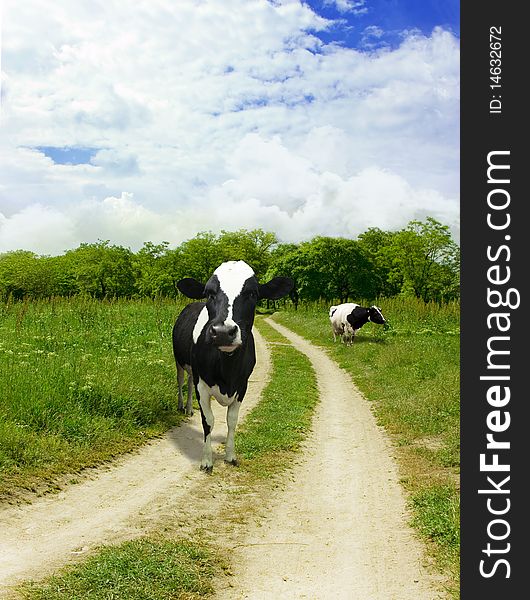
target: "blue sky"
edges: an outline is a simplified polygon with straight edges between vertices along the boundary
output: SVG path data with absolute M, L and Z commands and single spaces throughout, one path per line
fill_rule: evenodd
M 51 159 L 56 164 L 73 165 L 88 164 L 98 151 L 98 148 L 70 147 L 38 146 L 36 146 L 35 149 Z
M 396 230 L 412 219 L 432 216 L 449 225 L 458 240 L 459 219 L 459 3 L 368 0 L 138 0 L 131 9 L 119 0 L 61 0 L 45 6 L 40 0 L 5 0 L 2 18 L 2 99 L 0 107 L 0 252 L 20 248 L 53 255 L 82 243 L 105 239 L 137 249 L 146 241 L 180 243 L 199 232 L 259 227 L 276 232 L 281 241 L 300 241 L 319 235 L 355 237 L 370 227 Z
M 325 43 L 334 42 L 353 48 L 378 47 L 386 46 L 395 49 L 402 41 L 404 31 L 418 30 L 429 36 L 435 27 L 443 27 L 459 36 L 460 2 L 453 0 L 315 0 L 308 0 L 307 4 L 314 10 L 326 18 L 334 21 L 335 25 L 328 31 L 317 34 Z

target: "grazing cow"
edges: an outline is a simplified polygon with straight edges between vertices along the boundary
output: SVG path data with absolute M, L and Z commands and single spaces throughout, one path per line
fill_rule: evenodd
M 351 345 L 352 344 L 356 333 L 363 325 L 369 321 L 379 324 L 385 324 L 385 320 L 379 307 L 373 306 L 366 308 L 360 306 L 354 303 L 345 303 L 339 305 L 330 307 L 329 315 L 335 342 L 338 334 L 344 343 Z
M 246 392 L 248 381 L 256 362 L 254 340 L 252 332 L 256 303 L 261 298 L 277 300 L 291 291 L 293 284 L 291 278 L 277 277 L 264 284 L 259 284 L 253 270 L 244 261 L 230 261 L 219 265 L 205 285 L 192 278 L 181 279 L 177 284 L 178 289 L 189 298 L 207 301 L 190 303 L 180 312 L 173 329 L 173 349 L 177 367 L 179 394 L 179 408 L 183 409 L 182 387 L 184 372 L 188 372 L 188 392 L 186 412 L 191 414 L 191 375 L 201 413 L 204 436 L 204 445 L 201 468 L 210 474 L 213 468 L 211 434 L 214 424 L 214 417 L 211 407 L 212 396 L 223 406 L 227 406 L 227 433 L 225 459 L 228 463 L 237 464 L 234 448 L 234 438 L 240 406 Z

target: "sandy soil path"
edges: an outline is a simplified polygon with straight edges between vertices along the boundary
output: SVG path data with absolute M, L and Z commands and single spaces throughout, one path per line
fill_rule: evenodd
M 95 470 L 92 478 L 68 487 L 59 493 L 35 500 L 32 504 L 0 509 L 0 598 L 9 597 L 12 586 L 24 579 L 42 577 L 56 568 L 85 554 L 99 544 L 129 538 L 142 533 L 139 515 L 155 514 L 162 507 L 169 505 L 187 504 L 187 491 L 206 476 L 199 471 L 203 437 L 199 410 L 192 417 L 179 427 L 172 430 L 163 438 L 149 443 L 138 452 L 123 457 L 108 468 Z M 249 382 L 248 390 L 240 411 L 240 421 L 258 401 L 270 374 L 270 355 L 266 344 L 259 332 L 255 331 L 257 363 Z M 224 442 L 226 435 L 226 409 L 213 402 L 216 421 L 212 440 L 214 444 Z
M 320 397 L 311 435 L 307 439 L 301 457 L 285 487 L 271 498 L 269 515 L 250 531 L 244 540 L 234 549 L 231 558 L 234 575 L 231 586 L 219 591 L 215 600 L 300 600 L 431 600 L 442 597 L 436 592 L 436 580 L 425 570 L 421 545 L 408 526 L 405 502 L 390 444 L 382 429 L 378 427 L 367 402 L 355 387 L 347 373 L 339 368 L 324 352 L 270 319 L 266 321 L 290 340 L 296 348 L 308 356 L 317 374 Z

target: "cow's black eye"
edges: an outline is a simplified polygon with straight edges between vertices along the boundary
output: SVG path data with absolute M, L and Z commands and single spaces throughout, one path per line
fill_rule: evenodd
M 215 298 L 215 293 L 213 291 L 209 291 L 207 294 L 207 299 L 210 300 L 214 300 Z

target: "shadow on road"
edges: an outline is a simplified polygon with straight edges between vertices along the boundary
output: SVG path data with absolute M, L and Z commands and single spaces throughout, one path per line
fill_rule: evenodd
M 175 446 L 180 453 L 189 458 L 191 462 L 196 462 L 198 467 L 202 457 L 204 439 L 200 411 L 200 410 L 194 407 L 194 414 L 186 419 L 182 424 L 169 432 L 168 437 L 169 441 Z M 214 406 L 214 402 L 212 402 L 212 409 L 214 409 L 215 419 L 215 423 L 212 435 L 212 446 L 214 450 L 214 461 L 224 455 L 215 452 L 217 446 L 224 443 L 226 439 L 226 429 L 225 418 L 226 408 L 219 406 L 218 408 Z

